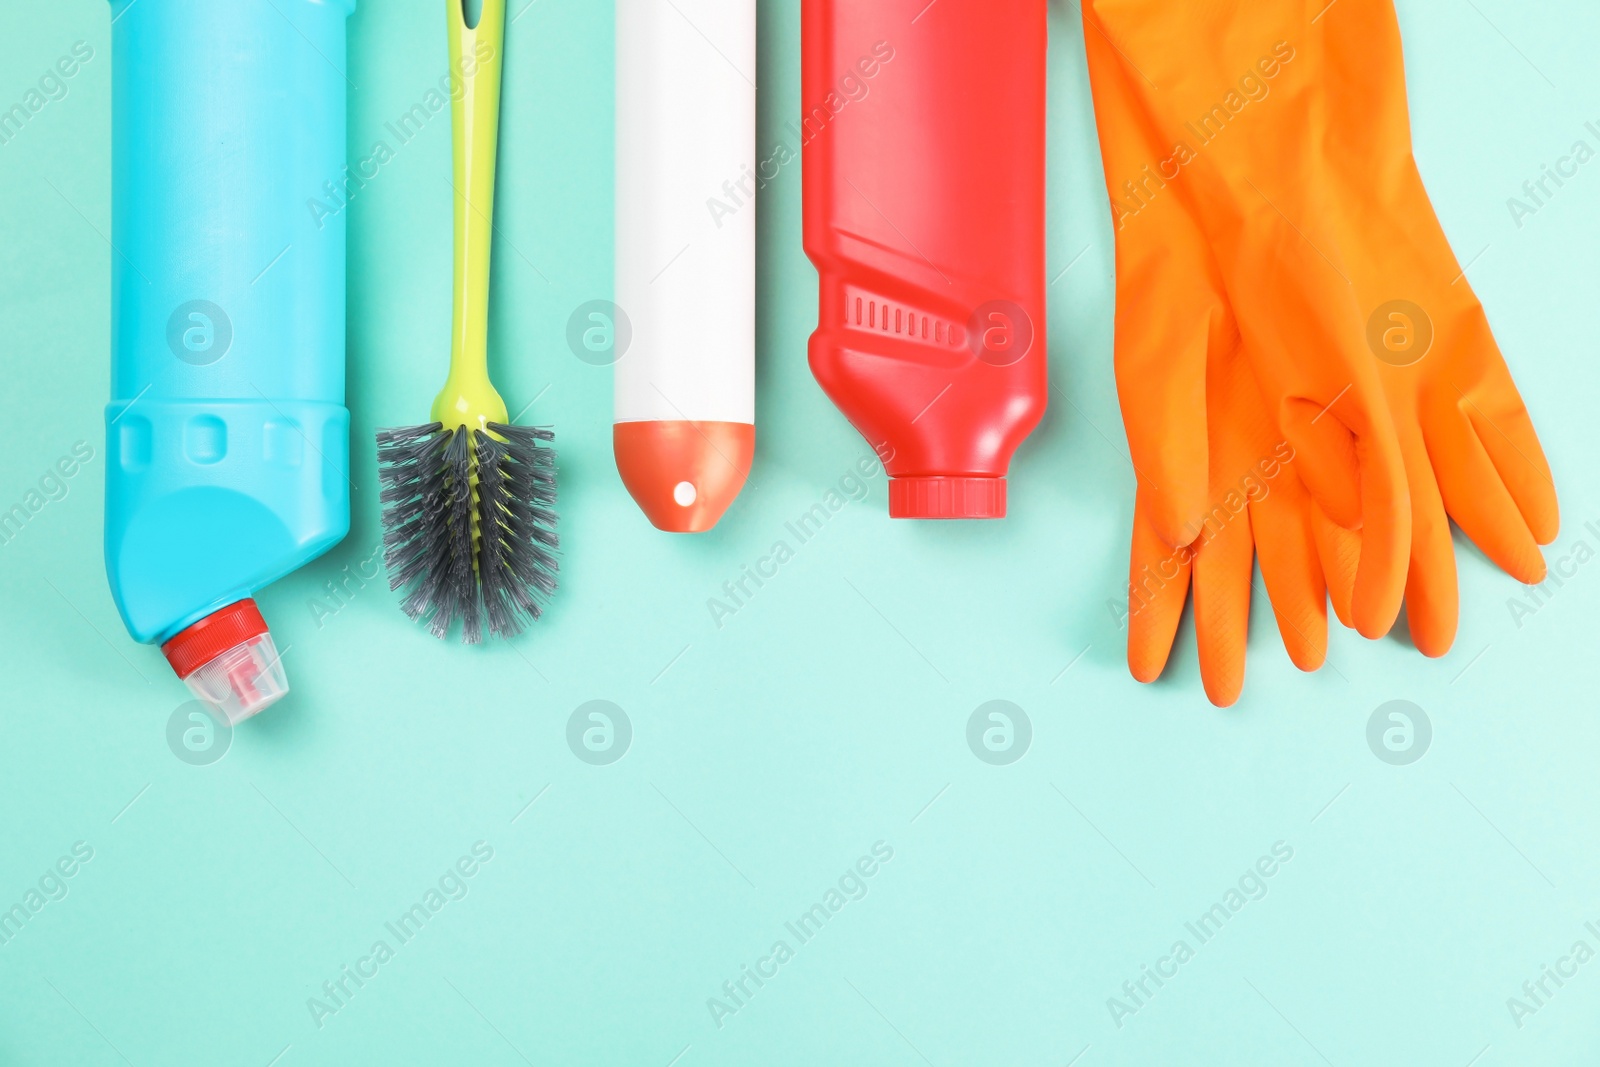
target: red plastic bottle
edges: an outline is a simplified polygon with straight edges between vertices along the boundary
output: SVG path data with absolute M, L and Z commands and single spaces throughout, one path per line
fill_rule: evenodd
M 903 518 L 1000 518 L 1006 513 L 1006 472 L 1015 449 L 1040 421 L 1047 401 L 1045 240 L 1047 0 L 804 0 L 802 7 L 802 116 L 805 249 L 820 273 L 819 325 L 810 342 L 809 363 L 821 387 L 879 453 L 890 476 L 890 515 Z

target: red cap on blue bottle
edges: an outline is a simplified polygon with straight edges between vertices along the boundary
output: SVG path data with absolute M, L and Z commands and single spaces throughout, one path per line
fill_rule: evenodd
M 198 698 L 218 708 L 232 724 L 254 715 L 287 694 L 288 687 L 282 664 L 267 626 L 255 602 L 247 598 L 219 610 L 188 627 L 162 645 L 162 651 L 177 674 Z

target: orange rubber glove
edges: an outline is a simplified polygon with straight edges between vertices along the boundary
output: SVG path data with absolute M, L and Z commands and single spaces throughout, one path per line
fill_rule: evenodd
M 1371 325 L 1367 332 L 1404 454 L 1415 516 L 1406 591 L 1412 636 L 1422 652 L 1439 656 L 1451 645 L 1457 618 L 1454 560 L 1445 508 L 1495 561 L 1522 581 L 1541 581 L 1545 569 L 1535 543 L 1553 540 L 1559 516 L 1549 471 L 1527 413 L 1437 221 L 1412 159 L 1398 27 L 1389 0 L 1346 0 L 1337 22 L 1328 17 L 1317 49 L 1300 57 L 1318 60 L 1310 80 L 1327 88 L 1319 127 L 1306 126 L 1300 146 L 1286 140 L 1282 158 L 1314 167 L 1256 172 L 1262 199 L 1314 194 L 1334 242 L 1327 246 L 1347 273 Z M 1208 695 L 1221 704 L 1236 696 L 1242 673 L 1250 572 L 1226 537 L 1208 537 L 1175 558 L 1194 565 L 1198 637 Z M 1139 224 L 1154 220 L 1165 244 L 1128 227 L 1118 230 L 1119 289 L 1181 294 L 1166 307 L 1218 321 L 1228 314 L 1224 298 L 1194 298 L 1206 257 L 1194 252 L 1196 225 L 1185 214 L 1187 191 L 1139 204 Z M 1130 666 L 1141 679 L 1153 678 L 1165 664 L 1189 579 L 1152 580 L 1178 571 L 1153 533 L 1143 492 L 1136 524 L 1130 608 Z M 1251 502 L 1252 531 L 1290 655 L 1303 668 L 1321 661 L 1316 626 L 1324 617 L 1316 586 L 1273 578 L 1275 556 L 1305 561 L 1303 523 L 1282 520 L 1293 499 L 1279 493 L 1277 522 L 1257 521 L 1273 509 L 1266 500 Z M 1128 102 L 1149 89 L 1106 36 L 1086 33 L 1108 178 L 1133 171 L 1161 123 Z M 1358 540 L 1304 503 L 1338 614 L 1349 623 Z M 1231 446 L 1217 423 L 1238 420 L 1214 395 L 1209 406 L 1213 493 L 1218 492 L 1216 455 Z M 1140 344 L 1140 316 L 1119 304 L 1118 348 Z M 1211 344 L 1211 388 L 1232 395 L 1218 369 L 1226 348 Z M 1390 304 L 1396 293 L 1425 299 L 1426 308 Z M 1221 553 L 1233 562 L 1207 568 L 1206 557 Z M 1310 564 L 1290 573 L 1303 578 Z
M 1447 653 L 1456 635 L 1459 599 L 1449 518 L 1496 564 L 1523 583 L 1538 584 L 1547 574 L 1539 546 L 1555 540 L 1560 512 L 1548 463 L 1482 309 L 1443 232 L 1413 159 L 1400 32 L 1391 0 L 1342 0 L 1319 20 L 1326 42 L 1327 119 L 1320 176 L 1333 187 L 1333 222 L 1346 254 L 1342 257 L 1369 323 L 1368 333 L 1406 464 L 1413 520 L 1406 602 L 1408 622 L 1415 646 L 1430 657 Z M 1299 176 L 1279 172 L 1258 177 L 1266 194 Z M 1336 607 L 1342 608 L 1349 593 L 1337 579 L 1332 583 Z
M 1374 359 L 1365 342 L 1365 323 L 1335 242 L 1325 225 L 1327 190 L 1314 180 L 1327 101 L 1316 78 L 1320 34 L 1312 20 L 1324 3 L 1304 0 L 1084 0 L 1085 40 L 1104 57 L 1116 56 L 1159 134 L 1145 160 L 1107 173 L 1120 229 L 1147 222 L 1145 215 L 1183 191 L 1208 244 L 1235 316 L 1273 435 L 1292 444 L 1300 479 L 1330 518 L 1363 534 L 1349 612 L 1359 631 L 1372 638 L 1384 634 L 1394 622 L 1404 590 L 1411 518 L 1402 456 Z M 1177 547 L 1194 538 L 1206 507 L 1208 405 L 1196 401 L 1206 385 L 1205 345 L 1183 342 L 1183 324 L 1146 332 L 1170 335 L 1147 347 L 1118 340 L 1118 383 L 1130 445 L 1152 524 L 1163 540 Z M 1254 178 L 1264 173 L 1301 175 L 1302 181 L 1266 194 Z M 1147 290 L 1141 309 L 1150 317 L 1167 314 L 1161 294 Z M 1107 94 L 1098 75 L 1105 62 L 1090 60 L 1098 107 Z
M 1156 491 L 1142 478 L 1135 506 L 1127 621 L 1129 667 L 1139 681 L 1153 681 L 1165 667 L 1191 586 L 1202 680 L 1209 699 L 1219 706 L 1231 705 L 1242 691 L 1253 570 L 1257 555 L 1283 641 L 1292 661 L 1303 670 L 1317 670 L 1326 656 L 1327 592 L 1313 518 L 1318 514 L 1298 479 L 1293 449 L 1273 426 L 1244 348 L 1219 270 L 1183 188 L 1175 188 L 1118 229 L 1116 251 L 1118 294 L 1115 343 L 1118 354 L 1190 353 L 1202 376 L 1188 417 L 1202 412 L 1207 470 L 1200 527 L 1182 548 L 1171 547 L 1157 519 Z M 1107 178 L 1129 172 L 1151 158 L 1160 135 L 1139 106 L 1117 54 L 1104 40 L 1091 34 L 1086 41 Z M 1352 534 L 1326 523 L 1324 545 L 1345 586 L 1354 583 L 1355 546 Z M 1129 366 L 1119 361 L 1119 383 Z

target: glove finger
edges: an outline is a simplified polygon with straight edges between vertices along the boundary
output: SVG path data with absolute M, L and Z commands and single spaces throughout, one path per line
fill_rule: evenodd
M 1501 480 L 1508 490 L 1533 538 L 1539 545 L 1548 545 L 1555 540 L 1559 527 L 1559 507 L 1550 467 L 1525 406 L 1503 362 L 1497 359 L 1490 362 L 1488 387 L 1480 394 L 1476 389 L 1462 398 L 1464 410 Z
M 1389 410 L 1374 379 L 1371 389 L 1359 381 L 1327 405 L 1319 421 L 1335 418 L 1351 433 L 1360 482 L 1361 545 L 1350 605 L 1350 616 L 1357 630 L 1371 640 L 1383 636 L 1394 625 L 1403 597 L 1409 561 L 1411 514 L 1403 462 Z M 1317 479 L 1323 475 L 1309 459 L 1296 465 L 1307 491 L 1326 507 L 1326 500 L 1316 492 Z
M 1347 529 L 1359 529 L 1361 525 L 1361 474 L 1355 439 L 1348 428 L 1322 406 L 1303 399 L 1294 398 L 1285 402 L 1281 407 L 1280 428 L 1294 449 L 1300 473 L 1306 487 L 1328 517 Z
M 1244 679 L 1254 552 L 1247 509 L 1234 515 L 1223 525 L 1213 521 L 1194 547 L 1195 624 L 1203 684 L 1209 700 L 1218 707 L 1229 707 L 1239 698 Z
M 1291 470 L 1283 470 L 1271 485 L 1267 495 L 1250 506 L 1252 533 L 1263 579 L 1285 648 L 1292 662 L 1303 671 L 1315 671 L 1325 662 L 1327 645 L 1327 589 L 1309 517 L 1310 501 Z
M 1313 534 L 1331 602 L 1337 618 L 1347 628 L 1354 629 L 1352 606 L 1356 573 L 1359 562 L 1361 534 L 1338 525 L 1324 515 L 1313 502 L 1311 508 Z
M 1427 447 L 1445 507 L 1466 534 L 1498 567 L 1525 584 L 1538 584 L 1545 579 L 1546 567 L 1540 548 L 1467 415 L 1453 403 L 1442 405 L 1423 426 Z
M 1362 542 L 1350 612 L 1358 632 L 1371 640 L 1384 636 L 1395 623 L 1403 598 L 1411 540 L 1410 500 L 1398 444 L 1385 402 L 1377 410 L 1376 418 L 1386 421 L 1381 429 L 1375 424 L 1364 427 L 1357 437 L 1357 449 L 1362 475 Z
M 1208 449 L 1205 381 L 1207 356 L 1218 315 L 1219 297 L 1199 227 L 1173 194 L 1159 195 L 1165 182 L 1149 165 L 1171 152 L 1157 150 L 1165 139 L 1140 104 L 1118 53 L 1100 29 L 1089 6 L 1084 6 L 1085 45 L 1105 174 L 1115 217 L 1118 296 L 1115 318 L 1115 371 L 1131 460 L 1145 497 L 1146 520 L 1170 547 L 1189 544 L 1206 508 Z M 1135 294 L 1161 293 L 1160 301 L 1132 299 Z
M 1120 300 L 1115 329 L 1115 371 L 1131 461 L 1146 503 L 1146 522 L 1169 547 L 1189 543 L 1204 511 L 1207 468 L 1204 375 L 1208 335 L 1183 336 L 1182 324 L 1145 308 L 1123 308 Z M 1119 291 L 1171 293 L 1168 275 L 1145 280 L 1137 270 L 1119 269 Z
M 1130 567 L 1128 614 L 1128 662 L 1131 675 L 1140 682 L 1153 682 L 1161 675 L 1169 658 L 1189 588 L 1191 569 L 1189 548 L 1173 549 L 1156 530 L 1149 516 L 1147 492 L 1141 487 L 1136 498 Z
M 1412 507 L 1412 544 L 1405 599 L 1408 626 L 1414 645 L 1426 656 L 1436 658 L 1445 655 L 1452 646 L 1458 626 L 1459 596 L 1454 548 L 1449 519 L 1419 432 L 1405 447 Z

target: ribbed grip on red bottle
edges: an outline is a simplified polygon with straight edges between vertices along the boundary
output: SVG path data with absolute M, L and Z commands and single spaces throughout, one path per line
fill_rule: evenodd
M 255 637 L 268 632 L 268 627 L 253 599 L 246 599 L 219 610 L 186 628 L 162 646 L 162 651 L 180 679 L 185 679 L 223 653 Z
M 892 478 L 889 484 L 889 511 L 891 518 L 934 519 L 997 519 L 1006 517 L 1006 479 L 990 477 L 953 477 L 933 476 Z

